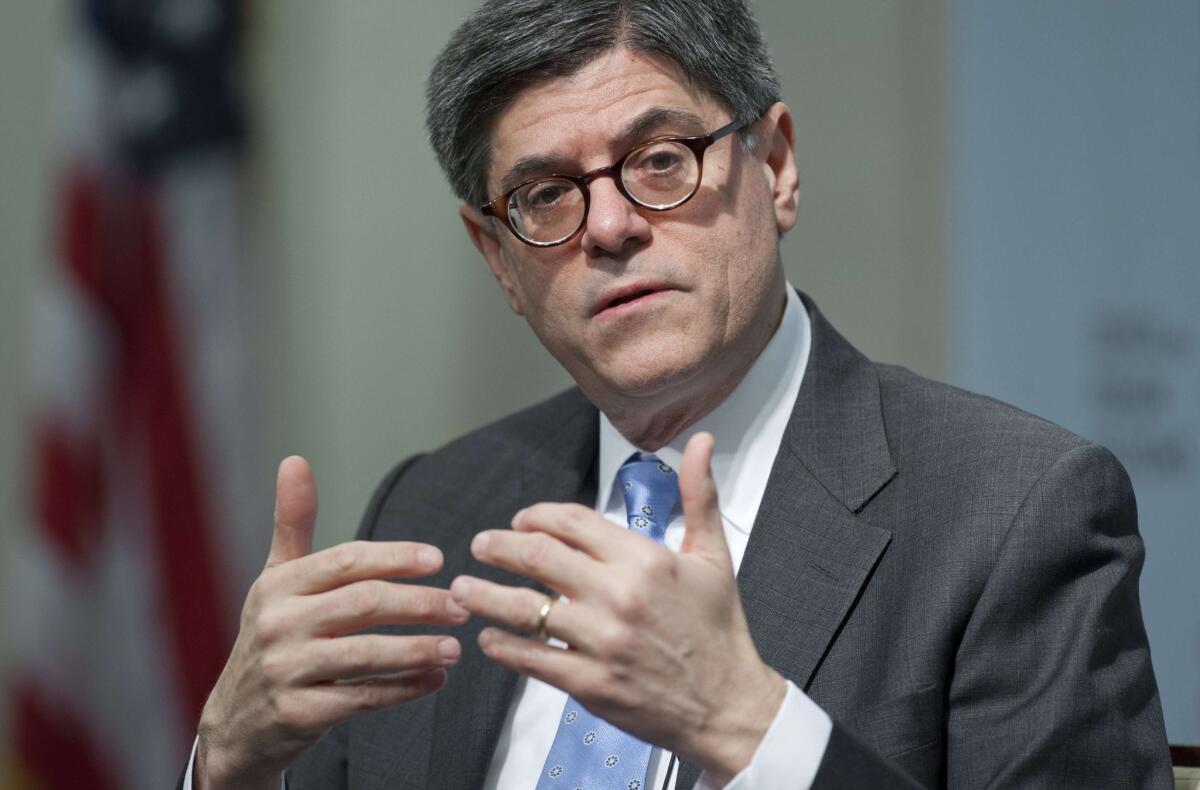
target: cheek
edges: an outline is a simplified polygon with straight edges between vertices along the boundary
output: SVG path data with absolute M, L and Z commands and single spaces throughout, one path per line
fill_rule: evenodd
M 514 249 L 511 245 L 502 251 L 502 258 L 507 277 L 507 291 L 515 309 L 534 325 L 545 323 L 557 314 L 556 303 L 558 297 L 556 293 L 561 287 L 561 267 L 552 262 L 532 258 L 524 244 Z M 519 241 L 512 244 L 520 245 Z
M 499 252 L 501 270 L 503 271 L 502 286 L 512 308 L 518 314 L 525 315 L 527 301 L 523 279 L 524 275 L 522 269 L 520 257 L 515 255 L 507 242 L 502 242 Z
M 727 236 L 732 242 L 721 252 L 725 261 L 725 281 L 728 297 L 728 329 L 734 333 L 756 320 L 760 310 L 764 309 L 764 299 L 774 284 L 778 262 L 778 247 L 774 219 L 769 203 L 756 196 L 751 196 L 751 210 L 736 222 L 736 230 Z
M 552 350 L 561 344 L 567 331 L 565 318 L 573 313 L 570 301 L 572 290 L 561 275 L 556 275 L 556 267 L 519 257 L 515 257 L 509 260 L 509 269 L 515 291 L 520 302 L 522 315 L 541 342 Z

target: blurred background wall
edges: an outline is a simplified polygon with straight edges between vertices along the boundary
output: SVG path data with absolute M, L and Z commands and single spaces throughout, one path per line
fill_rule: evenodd
M 35 272 L 44 262 L 49 229 L 45 226 L 52 189 L 49 172 L 53 133 L 51 97 L 56 46 L 58 42 L 56 22 L 63 2 L 25 3 L 12 0 L 0 3 L 0 243 L 0 575 L 8 570 L 9 551 L 16 533 L 26 527 L 25 496 L 28 426 L 24 418 L 30 313 L 29 306 Z M 9 623 L 0 623 L 0 677 L 7 677 Z M 0 713 L 0 745 L 5 742 L 7 705 Z M 0 577 L 0 595 L 9 591 Z
M 950 23 L 949 162 L 949 369 L 954 382 L 1019 405 L 1111 448 L 1127 467 L 1134 484 L 1148 557 L 1141 578 L 1144 614 L 1162 694 L 1168 732 L 1177 741 L 1200 742 L 1200 587 L 1200 519 L 1194 498 L 1200 489 L 1200 78 L 1200 4 L 1194 0 L 1163 0 L 1154 3 L 1078 0 L 963 1 L 955 3 Z
M 257 491 L 257 518 L 237 528 L 262 531 L 247 542 L 234 585 L 238 601 L 269 531 L 274 460 L 294 451 L 312 460 L 321 491 L 319 546 L 350 536 L 374 485 L 392 464 L 566 386 L 568 382 L 519 319 L 511 315 L 463 230 L 423 132 L 423 80 L 431 60 L 475 0 L 359 0 L 352 4 L 263 0 L 253 5 L 247 31 L 249 121 L 252 127 L 246 184 L 249 343 L 255 366 L 255 430 L 261 452 L 249 485 Z M 1055 328 L 1057 294 L 1071 291 L 1071 256 L 1028 256 L 1074 214 L 1071 202 L 987 202 L 994 182 L 1022 161 L 1029 195 L 1045 195 L 1061 178 L 1078 180 L 1080 192 L 1103 186 L 1104 160 L 1085 160 L 1067 173 L 1041 167 L 1054 160 L 1026 123 L 1063 124 L 1049 138 L 1068 148 L 1065 137 L 1096 131 L 1050 97 L 1032 108 L 1018 101 L 1044 75 L 1028 67 L 1032 40 L 1046 68 L 1076 64 L 1063 90 L 1104 104 L 1115 84 L 1128 86 L 1120 95 L 1146 126 L 1128 126 L 1122 151 L 1154 151 L 1157 104 L 1136 102 L 1146 84 L 1133 77 L 1153 38 L 1132 39 L 1118 57 L 1097 64 L 1079 59 L 1079 48 L 1101 47 L 1116 26 L 1155 16 L 1136 2 L 1070 3 L 1053 17 L 1078 38 L 1064 43 L 1046 32 L 1047 19 L 1013 10 L 1000 27 L 984 10 L 991 4 L 927 2 L 757 0 L 756 5 L 797 121 L 797 159 L 802 173 L 801 223 L 782 243 L 790 280 L 813 296 L 830 319 L 871 357 L 986 390 L 1094 434 L 1097 426 L 1081 417 L 1089 394 L 1065 384 L 1063 398 L 1043 403 L 1031 397 L 1027 369 L 1009 364 L 1003 329 L 1024 324 L 1017 285 L 1033 278 L 1052 283 L 1037 310 L 1069 356 L 1093 354 L 1075 323 Z M 30 304 L 36 273 L 48 266 L 55 167 L 54 53 L 64 45 L 62 18 L 66 3 L 0 0 L 0 559 L 13 562 L 14 536 L 27 527 Z M 1155 562 L 1156 551 L 1196 561 L 1197 521 L 1183 510 L 1142 522 L 1151 561 L 1142 584 L 1172 739 L 1200 742 L 1200 701 L 1193 681 L 1200 659 L 1195 587 Z M 1171 97 L 1183 102 L 1163 140 L 1192 155 L 1179 162 L 1179 178 L 1197 183 L 1198 26 L 1195 0 L 1173 0 L 1179 23 L 1197 25 L 1171 50 Z M 1146 194 L 1121 188 L 1101 208 L 1094 232 L 1121 226 Z M 1169 258 L 1171 271 L 1196 272 L 1194 235 L 1180 240 L 1171 256 L 1140 255 L 1137 279 Z M 993 289 L 1010 286 L 986 332 L 973 321 Z M 998 240 L 1026 239 L 1002 261 L 977 251 Z M 1027 279 L 1009 278 L 1007 264 L 1037 260 Z M 1172 492 L 1199 481 L 1194 463 L 1174 480 Z M 1200 300 L 1195 278 L 1179 280 L 1180 299 Z M 1194 421 L 1180 440 L 1195 457 Z M 1040 368 L 1031 375 L 1044 384 L 1057 368 Z M 1179 315 L 1194 339 L 1195 313 Z M 1086 231 L 1061 243 L 1096 240 Z M 9 626 L 0 627 L 1 656 Z

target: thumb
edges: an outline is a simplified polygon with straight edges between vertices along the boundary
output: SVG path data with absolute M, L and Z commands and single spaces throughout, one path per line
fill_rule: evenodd
M 701 432 L 692 436 L 686 445 L 679 475 L 680 491 L 685 523 L 685 534 L 680 553 L 696 553 L 708 555 L 727 565 L 731 563 L 718 507 L 718 498 L 716 485 L 711 473 L 711 460 L 715 443 L 710 433 Z
M 309 554 L 312 549 L 312 541 L 317 511 L 317 495 L 315 479 L 307 461 L 299 456 L 290 456 L 280 463 L 277 478 L 273 536 L 266 567 L 271 567 Z

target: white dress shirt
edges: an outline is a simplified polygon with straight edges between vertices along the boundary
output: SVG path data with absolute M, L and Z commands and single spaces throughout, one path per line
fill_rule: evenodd
M 712 472 L 717 485 L 721 517 L 735 572 L 740 566 L 771 470 L 801 385 L 810 350 L 810 322 L 802 303 L 789 285 L 784 315 L 777 331 L 735 390 L 719 406 L 654 454 L 678 471 L 685 445 L 692 435 L 705 430 L 715 439 Z M 812 784 L 832 729 L 830 718 L 797 687 L 788 682 L 787 696 L 750 764 L 727 785 L 725 790 L 803 790 Z M 567 694 L 534 678 L 520 678 L 484 784 L 485 790 L 528 790 L 535 787 L 553 741 Z M 617 469 L 638 449 L 620 434 L 603 413 L 600 418 L 597 510 L 612 522 L 626 527 L 625 501 L 616 481 Z M 656 747 L 651 754 L 647 790 L 659 790 L 667 778 L 670 754 Z M 684 520 L 678 515 L 667 526 L 665 544 L 677 552 L 684 538 Z M 703 790 L 716 788 L 703 774 L 697 787 Z M 674 772 L 667 787 L 675 788 Z
M 718 491 L 721 518 L 735 573 L 740 566 L 766 485 L 803 378 L 811 345 L 809 318 L 795 291 L 789 286 L 784 314 L 777 331 L 734 391 L 715 409 L 655 453 L 662 461 L 679 470 L 686 441 L 697 432 L 708 431 L 715 439 L 712 470 Z M 806 790 L 812 785 L 833 727 L 829 716 L 789 681 L 785 699 L 748 766 L 726 785 L 724 790 Z M 484 785 L 485 790 L 528 790 L 535 787 L 553 741 L 568 694 L 536 679 L 521 677 L 518 682 Z M 616 524 L 627 526 L 623 494 L 617 489 L 616 472 L 631 454 L 639 451 L 600 414 L 597 511 Z M 646 790 L 664 788 L 671 755 L 658 747 L 652 751 Z M 678 515 L 666 526 L 665 545 L 677 552 L 684 538 L 684 520 Z M 717 786 L 702 774 L 697 789 L 716 790 Z M 185 788 L 190 788 L 195 748 L 185 776 Z M 665 786 L 675 788 L 677 768 Z

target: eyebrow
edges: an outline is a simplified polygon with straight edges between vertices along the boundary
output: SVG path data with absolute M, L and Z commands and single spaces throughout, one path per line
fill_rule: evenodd
M 684 109 L 667 107 L 652 107 L 643 112 L 629 122 L 622 134 L 622 139 L 632 142 L 646 136 L 656 129 L 663 127 L 672 127 L 685 136 L 698 136 L 706 133 L 705 121 L 694 113 Z
M 534 155 L 523 157 L 518 160 L 508 169 L 501 180 L 500 187 L 500 194 L 503 194 L 529 179 L 539 175 L 564 170 L 570 167 L 565 158 L 554 156 Z
M 645 139 L 656 130 L 667 127 L 683 136 L 698 136 L 706 133 L 705 121 L 693 112 L 679 108 L 656 106 L 642 112 L 627 124 L 618 139 L 632 145 Z M 537 176 L 554 172 L 569 172 L 573 167 L 573 163 L 565 157 L 550 155 L 530 155 L 519 159 L 506 171 L 500 182 L 500 194 L 504 194 L 518 185 Z

